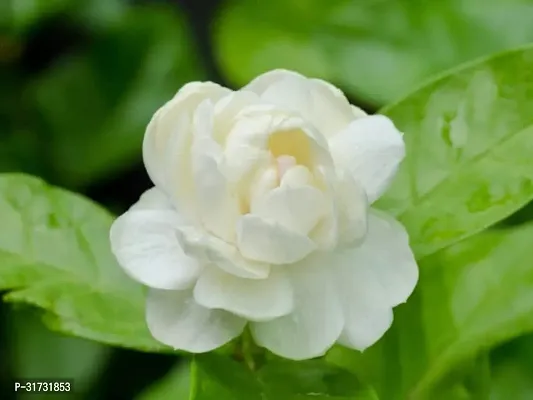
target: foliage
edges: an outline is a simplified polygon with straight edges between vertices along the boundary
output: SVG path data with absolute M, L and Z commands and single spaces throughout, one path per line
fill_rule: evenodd
M 142 288 L 127 277 L 118 266 L 109 249 L 108 234 L 112 218 L 110 214 L 95 204 L 75 194 L 49 186 L 35 178 L 14 174 L 5 174 L 0 179 L 0 213 L 3 227 L 0 231 L 0 289 L 13 289 L 4 297 L 5 301 L 30 304 L 46 310 L 45 321 L 53 328 L 68 333 L 106 343 L 148 350 L 159 350 L 163 347 L 152 339 L 145 325 Z
M 151 6 L 125 7 L 119 0 L 93 2 L 85 1 L 79 6 L 66 0 L 52 4 L 41 1 L 33 2 L 35 9 L 24 8 L 21 1 L 16 3 L 9 26 L 13 32 L 4 39 L 14 45 L 25 46 L 24 37 L 20 32 L 40 11 L 39 7 L 43 7 L 43 24 L 56 10 L 52 5 L 62 6 L 63 12 L 73 8 L 67 24 L 73 35 L 86 37 L 79 46 L 62 54 L 42 70 L 28 78 L 19 69 L 5 70 L 7 89 L 0 98 L 9 111 L 0 122 L 0 128 L 9 129 L 10 134 L 3 136 L 3 146 L 11 148 L 0 164 L 2 171 L 21 171 L 35 173 L 67 186 L 80 188 L 136 162 L 147 122 L 158 107 L 171 98 L 180 86 L 188 81 L 202 78 L 203 74 L 196 57 L 191 56 L 191 45 L 183 18 L 176 10 L 155 5 Z M 14 65 L 20 60 L 15 57 L 8 61 Z M 46 154 L 41 153 L 46 145 Z
M 407 154 L 399 173 L 380 205 L 395 214 L 408 228 L 413 246 L 419 258 L 475 233 L 506 217 L 533 199 L 533 171 L 531 167 L 531 155 L 533 151 L 533 120 L 529 111 L 533 106 L 530 83 L 533 79 L 533 47 L 527 47 L 485 60 L 455 71 L 415 92 L 396 104 L 383 109 L 405 134 Z
M 482 362 L 473 366 L 468 364 L 487 349 L 506 340 L 533 331 L 533 271 L 530 254 L 530 245 L 533 234 L 533 225 L 529 224 L 512 231 L 500 230 L 490 231 L 480 234 L 422 260 L 420 284 L 411 299 L 397 310 L 393 327 L 379 343 L 363 354 L 337 349 L 330 356 L 333 362 L 352 366 L 374 381 L 385 399 L 420 399 L 431 398 L 431 389 L 442 391 L 438 384 L 449 386 L 451 381 L 454 385 L 462 385 L 462 380 L 474 367 L 476 375 L 480 375 L 484 367 Z
M 260 73 L 273 68 L 285 68 L 297 70 L 308 75 L 316 75 L 338 83 L 358 97 L 375 104 L 383 104 L 396 99 L 433 74 L 467 61 L 533 41 L 533 3 L 528 0 L 447 0 L 435 2 L 422 0 L 378 0 L 364 1 L 336 0 L 328 1 L 327 6 L 320 0 L 272 0 L 267 7 L 257 7 L 253 1 L 234 0 L 225 8 L 218 24 L 214 40 L 217 46 L 217 56 L 224 71 L 235 83 L 242 84 Z

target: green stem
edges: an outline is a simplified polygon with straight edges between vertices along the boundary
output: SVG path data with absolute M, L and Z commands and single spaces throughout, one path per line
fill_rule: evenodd
M 244 362 L 251 371 L 256 371 L 256 361 L 254 357 L 255 344 L 254 343 L 248 328 L 243 332 L 241 339 L 242 353 L 244 358 Z
M 255 371 L 262 366 L 265 360 L 265 351 L 254 343 L 252 336 L 248 328 L 246 328 L 240 338 L 236 346 L 233 354 L 233 358 L 242 363 L 245 364 L 248 369 L 252 371 Z

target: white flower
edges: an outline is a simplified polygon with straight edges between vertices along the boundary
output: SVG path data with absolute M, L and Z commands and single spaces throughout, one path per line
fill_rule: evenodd
M 193 352 L 206 352 L 221 346 L 239 335 L 247 323 L 256 343 L 281 356 L 292 359 L 306 359 L 322 355 L 336 342 L 361 351 L 376 342 L 392 324 L 394 306 L 406 301 L 418 280 L 418 270 L 404 228 L 392 218 L 369 207 L 385 191 L 404 156 L 403 136 L 388 118 L 379 115 L 369 116 L 350 104 L 339 89 L 322 80 L 306 78 L 293 72 L 276 70 L 260 76 L 241 90 L 233 91 L 210 82 L 187 84 L 155 114 L 147 129 L 143 147 L 144 162 L 154 184 L 131 209 L 117 219 L 111 230 L 112 249 L 120 264 L 130 276 L 149 287 L 146 312 L 148 328 L 156 339 L 175 348 Z

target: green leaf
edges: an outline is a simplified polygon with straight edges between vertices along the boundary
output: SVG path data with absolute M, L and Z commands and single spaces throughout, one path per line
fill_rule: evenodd
M 533 3 L 529 0 L 441 0 L 437 1 L 413 0 L 381 0 L 363 1 L 341 0 L 272 0 L 263 4 L 242 0 L 233 0 L 223 9 L 214 36 L 218 60 L 227 76 L 236 83 L 243 84 L 260 73 L 273 68 L 288 68 L 336 82 L 359 98 L 379 104 L 384 104 L 399 97 L 431 75 L 473 59 L 533 41 Z
M 510 227 L 515 226 L 529 222 L 533 221 L 533 202 L 529 202 L 528 204 L 504 220 L 499 223 L 499 226 L 504 227 Z
M 18 174 L 2 174 L 0 178 L 0 213 L 2 224 L 0 231 L 0 290 L 11 289 L 4 299 L 11 302 L 28 304 L 45 310 L 44 319 L 50 328 L 66 333 L 114 345 L 129 347 L 149 351 L 157 351 L 166 349 L 152 338 L 145 324 L 143 290 L 140 285 L 129 279 L 118 266 L 110 250 L 108 237 L 112 216 L 95 204 L 81 196 L 48 185 L 36 178 Z
M 96 31 L 88 49 L 67 55 L 60 59 L 31 85 L 30 92 L 34 99 L 36 107 L 44 122 L 44 129 L 50 134 L 51 161 L 62 184 L 79 187 L 98 179 L 138 161 L 145 129 L 154 112 L 174 95 L 177 90 L 188 81 L 201 79 L 203 74 L 191 45 L 184 21 L 177 7 L 153 6 L 132 7 L 124 9 L 120 19 L 115 15 L 106 23 L 102 23 Z M 80 23 L 86 20 L 78 16 Z
M 36 316 L 31 313 L 18 311 L 10 313 L 7 326 L 11 328 L 6 335 L 9 341 L 9 348 L 12 361 L 13 375 L 20 380 L 26 378 L 71 379 L 75 381 L 76 395 L 66 394 L 65 400 L 79 398 L 80 394 L 85 393 L 98 378 L 109 355 L 109 348 L 94 342 L 61 335 L 48 330 Z M 49 396 L 36 394 L 37 398 L 42 398 L 46 400 Z
M 529 335 L 520 338 L 507 344 L 496 350 L 492 358 L 491 369 L 492 378 L 491 385 L 491 400 L 530 400 L 533 396 L 533 336 Z
M 409 231 L 412 246 L 418 259 L 478 232 L 509 215 L 529 202 L 533 197 L 533 170 L 531 160 L 533 152 L 533 95 L 533 47 L 526 48 L 506 53 L 458 70 L 426 86 L 384 111 L 405 135 L 407 155 L 392 186 L 377 206 L 396 214 Z
M 190 400 L 312 400 L 378 400 L 373 390 L 359 383 L 356 377 L 347 371 L 337 367 L 328 365 L 322 360 L 318 360 L 294 362 L 278 359 L 270 360 L 267 364 L 256 371 L 252 371 L 228 357 L 214 354 L 195 356 L 192 368 L 192 383 Z
M 188 399 L 190 390 L 191 381 L 190 377 L 191 373 L 190 363 L 188 362 L 184 364 L 180 363 L 159 381 L 151 386 L 138 396 L 137 395 L 136 400 L 166 400 L 170 399 L 183 400 Z
M 363 353 L 337 348 L 329 354 L 330 360 L 358 372 L 361 378 L 374 384 L 383 400 L 399 400 L 432 400 L 442 387 L 449 387 L 463 380 L 474 369 L 483 370 L 483 365 L 472 367 L 472 360 L 485 350 L 514 337 L 533 331 L 533 263 L 531 255 L 531 240 L 533 236 L 533 224 L 527 224 L 515 229 L 487 231 L 424 259 L 420 268 L 421 274 L 419 285 L 407 303 L 396 308 L 394 325 L 381 341 Z

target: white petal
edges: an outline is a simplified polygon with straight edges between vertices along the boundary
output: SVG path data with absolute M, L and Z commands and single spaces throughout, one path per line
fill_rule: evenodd
M 145 191 L 137 202 L 131 206 L 130 210 L 172 210 L 172 204 L 166 194 L 156 187 L 154 187 Z
M 162 185 L 166 179 L 165 172 L 164 157 L 162 157 L 168 147 L 169 142 L 174 135 L 183 136 L 190 136 L 190 131 L 192 119 L 192 115 L 196 107 L 205 99 L 216 99 L 232 92 L 231 91 L 216 84 L 209 82 L 192 82 L 181 88 L 176 95 L 155 113 L 146 130 L 143 145 L 143 154 L 146 167 L 150 176 L 156 185 Z
M 184 245 L 184 249 L 187 254 L 197 260 L 200 265 L 213 265 L 229 273 L 239 277 L 250 279 L 264 279 L 269 276 L 271 268 L 269 264 L 257 261 L 246 259 L 241 255 L 235 245 L 227 243 L 213 235 L 207 234 L 194 226 L 181 227 L 177 234 L 180 241 Z
M 344 293 L 352 288 L 355 296 L 359 296 L 361 302 L 378 310 L 385 310 L 405 302 L 414 289 L 418 280 L 418 268 L 413 254 L 409 246 L 407 234 L 403 226 L 391 217 L 381 212 L 371 210 L 368 221 L 368 232 L 363 243 L 358 247 L 332 253 L 331 270 L 334 275 L 340 277 Z
M 337 180 L 335 171 L 329 171 L 322 167 L 318 167 L 314 170 L 316 182 L 323 188 L 327 203 L 327 210 L 326 214 L 309 235 L 320 250 L 327 251 L 335 249 L 339 243 L 340 235 L 340 223 L 339 212 L 340 206 L 336 190 Z
M 283 176 L 279 185 L 283 187 L 285 186 L 290 187 L 297 187 L 312 184 L 313 180 L 313 177 L 308 168 L 301 165 L 296 165 L 296 166 L 289 168 Z
M 248 189 L 247 198 L 249 209 L 253 207 L 252 205 L 256 203 L 263 197 L 268 193 L 279 185 L 278 173 L 274 166 L 270 166 L 265 168 L 260 168 L 255 175 L 255 176 Z
M 247 173 L 253 172 L 258 164 L 264 166 L 271 161 L 271 157 L 269 149 L 269 138 L 272 133 L 278 130 L 298 129 L 302 126 L 303 122 L 300 118 L 292 117 L 285 112 L 281 112 L 277 110 L 268 110 L 256 111 L 256 107 L 252 106 L 244 109 L 237 117 L 226 139 L 224 151 L 225 158 L 224 161 L 225 171 L 232 181 L 238 181 L 244 178 Z
M 336 184 L 335 202 L 336 201 L 339 235 L 338 239 L 340 244 L 345 245 L 352 246 L 364 238 L 367 231 L 367 224 L 368 202 L 366 197 L 366 193 L 359 183 L 355 181 L 351 175 L 344 173 L 341 170 L 338 175 L 338 180 Z
M 294 156 L 297 162 L 304 165 L 315 164 L 333 166 L 333 161 L 330 154 L 327 141 L 313 125 L 304 120 L 301 116 L 283 109 L 272 108 L 268 109 L 259 109 L 256 105 L 244 108 L 236 118 L 225 143 L 224 154 L 224 162 L 227 167 L 224 171 L 234 181 L 241 179 L 246 173 L 256 170 L 258 165 L 264 167 L 272 161 L 272 156 Z
M 376 115 L 355 120 L 342 132 L 330 139 L 329 143 L 332 156 L 337 165 L 353 174 L 354 178 L 361 183 L 366 190 L 369 202 L 373 202 L 381 196 L 388 187 L 405 155 L 405 148 L 402 136 L 388 117 Z
M 230 190 L 228 184 L 224 176 L 219 169 L 216 161 L 206 155 L 196 155 L 194 162 L 194 171 L 197 205 L 201 219 L 206 229 L 218 237 L 229 242 L 234 242 L 236 221 L 240 214 L 238 198 Z
M 409 245 L 408 235 L 404 227 L 392 217 L 380 211 L 372 210 L 368 218 L 368 231 L 364 241 L 361 246 L 353 250 L 353 256 L 352 261 L 353 265 L 361 266 L 370 275 L 374 277 L 374 281 L 379 285 L 381 295 L 387 299 L 389 305 L 393 307 L 406 301 L 414 289 L 418 280 L 419 273 L 417 264 L 413 253 Z
M 352 108 L 352 112 L 355 118 L 360 118 L 367 117 L 368 115 L 365 111 L 358 107 L 352 105 L 351 108 Z
M 218 167 L 218 159 L 222 156 L 220 146 L 212 139 L 212 105 L 208 102 L 204 102 L 197 109 L 195 113 L 195 135 L 192 153 L 193 172 L 197 206 L 200 217 L 206 229 L 220 238 L 229 242 L 234 241 L 236 219 L 240 214 L 238 198 L 230 190 L 227 180 Z
M 163 289 L 181 289 L 192 285 L 199 275 L 200 271 L 200 266 L 197 261 L 184 253 L 182 244 L 177 234 L 182 221 L 174 211 L 152 210 L 131 210 L 122 215 L 113 223 L 110 233 L 111 248 L 122 268 L 133 278 L 148 286 Z
M 260 100 L 258 95 L 249 91 L 239 90 L 225 96 L 216 102 L 214 110 L 215 126 L 215 138 L 222 143 L 224 142 L 237 115 L 242 109 L 252 104 L 259 104 Z
M 225 344 L 237 336 L 243 331 L 246 321 L 241 318 L 222 310 L 211 310 L 199 305 L 194 301 L 191 290 L 180 291 L 150 289 L 147 297 L 146 316 L 148 328 L 153 336 L 159 341 L 176 349 L 196 353 L 201 353 L 213 350 Z
M 341 306 L 334 286 L 327 271 L 330 265 L 322 264 L 318 257 L 313 261 L 307 261 L 287 268 L 294 291 L 295 304 L 293 313 L 283 317 L 267 322 L 255 322 L 251 324 L 252 335 L 259 345 L 282 357 L 297 360 L 307 359 L 322 356 L 337 340 L 343 328 L 343 318 Z
M 226 177 L 233 183 L 238 183 L 244 180 L 251 181 L 255 172 L 260 167 L 265 167 L 271 162 L 271 156 L 268 147 L 268 140 L 273 124 L 280 124 L 286 117 L 285 115 L 281 116 L 272 115 L 271 113 L 261 113 L 252 115 L 248 115 L 243 111 L 235 120 L 225 141 L 224 154 L 221 167 Z
M 267 321 L 290 313 L 293 308 L 293 294 L 291 285 L 284 271 L 280 269 L 273 270 L 267 279 L 251 279 L 238 278 L 217 268 L 207 268 L 200 277 L 194 289 L 194 296 L 197 303 L 211 309 L 222 309 L 252 321 Z
M 277 223 L 292 231 L 305 235 L 316 225 L 319 220 L 326 212 L 326 204 L 323 194 L 316 188 L 309 186 L 292 187 L 288 186 L 275 188 L 251 204 L 251 213 L 260 217 Z
M 189 157 L 192 132 L 192 120 L 193 112 L 200 103 L 206 99 L 216 100 L 231 93 L 232 91 L 210 82 L 193 82 L 186 85 L 169 101 L 155 113 L 146 130 L 143 145 L 143 155 L 144 163 L 152 182 L 176 200 L 181 207 L 190 207 L 187 195 L 190 191 L 190 161 Z
M 236 247 L 214 237 L 208 238 L 208 243 L 206 246 L 206 253 L 209 263 L 213 264 L 217 267 L 229 273 L 238 277 L 250 279 L 264 279 L 269 276 L 271 269 L 270 265 L 266 263 L 245 259 L 242 256 Z
M 344 306 L 345 327 L 339 339 L 338 343 L 347 347 L 363 351 L 378 341 L 392 325 L 393 319 L 393 313 L 392 308 L 381 308 L 364 303 L 356 296 L 352 297 L 348 296 L 343 300 Z
M 300 113 L 306 120 L 311 122 L 326 137 L 331 136 L 347 126 L 354 118 L 352 107 L 342 92 L 334 86 L 320 79 L 309 79 L 295 72 L 283 70 L 274 70 L 261 75 L 248 84 L 244 89 L 259 93 L 262 99 L 283 106 Z
M 330 272 L 336 283 L 337 292 L 341 301 L 345 323 L 343 331 L 338 341 L 342 345 L 362 351 L 369 347 L 379 340 L 390 327 L 393 320 L 392 306 L 385 295 L 383 288 L 376 284 L 376 278 L 368 268 L 362 268 L 354 254 L 355 250 L 348 250 L 340 255 L 333 252 L 328 263 L 330 267 Z
M 345 128 L 354 118 L 353 107 L 342 92 L 342 91 L 329 83 L 319 79 L 312 79 L 311 93 L 312 111 L 310 118 L 312 122 L 320 131 L 325 137 L 331 137 Z
M 266 72 L 260 75 L 255 78 L 242 89 L 244 90 L 251 91 L 256 93 L 260 95 L 266 91 L 269 87 L 278 82 L 282 80 L 287 78 L 300 79 L 306 79 L 302 75 L 296 72 L 282 69 L 277 69 Z
M 311 253 L 316 248 L 314 244 L 308 237 L 289 230 L 277 223 L 265 220 L 257 216 L 248 213 L 240 218 L 237 225 L 237 244 L 240 251 L 244 257 L 273 264 L 290 264 L 299 261 Z
M 321 251 L 329 251 L 334 249 L 337 247 L 339 238 L 339 219 L 337 215 L 336 205 L 330 201 L 328 213 L 326 215 L 309 234 L 309 236 Z

